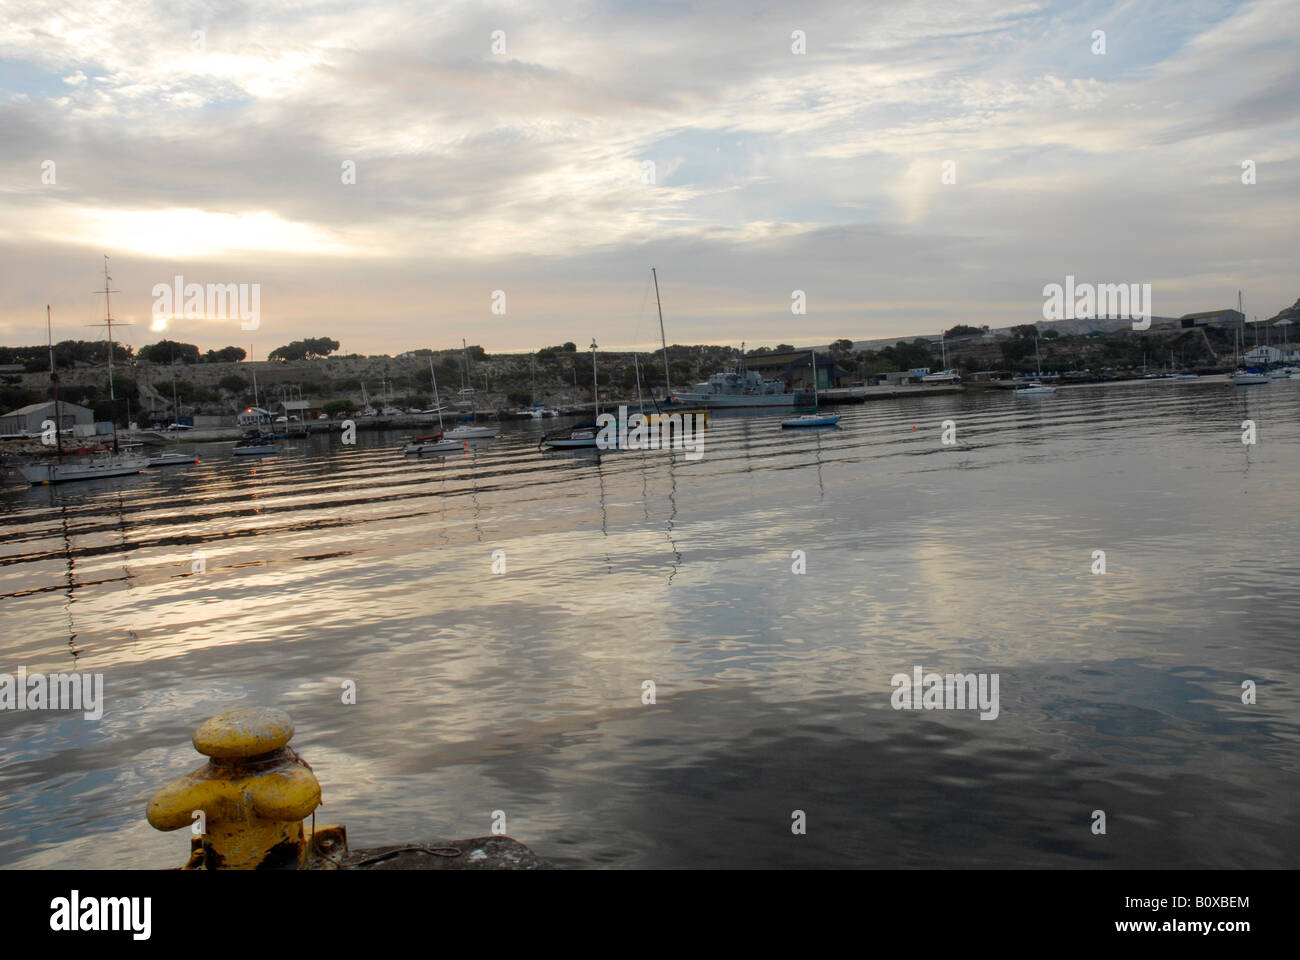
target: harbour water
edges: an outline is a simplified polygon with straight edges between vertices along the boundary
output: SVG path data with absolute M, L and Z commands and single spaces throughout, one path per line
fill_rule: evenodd
M 142 815 L 150 792 L 201 761 L 188 739 L 201 720 L 230 706 L 263 704 L 287 710 L 298 726 L 294 742 L 325 787 L 318 822 L 347 824 L 354 847 L 487 834 L 500 810 L 508 833 L 563 867 L 1039 866 L 1293 867 L 1300 851 L 1299 529 L 1294 521 L 1300 466 L 1300 381 L 1234 390 L 1214 379 L 1067 389 L 1043 399 L 982 392 L 843 407 L 839 430 L 781 432 L 778 413 L 711 416 L 702 458 L 663 452 L 538 451 L 535 424 L 506 424 L 501 438 L 444 458 L 402 459 L 396 434 L 291 441 L 282 455 L 243 463 L 224 444 L 198 448 L 202 464 L 126 478 L 0 494 L 0 670 L 103 673 L 104 714 L 0 711 L 0 867 L 160 867 L 184 861 L 188 838 L 153 831 Z M 891 708 L 891 676 L 914 669 L 999 675 L 1000 713 Z M 1241 443 L 1245 419 L 1256 422 L 1258 443 Z M 1093 833 L 1094 810 L 1106 811 L 1106 835 Z M 956 445 L 942 444 L 943 420 L 956 426 Z M 793 811 L 804 811 L 807 834 L 792 833 Z M 1256 703 L 1241 702 L 1245 680 L 1255 682 Z

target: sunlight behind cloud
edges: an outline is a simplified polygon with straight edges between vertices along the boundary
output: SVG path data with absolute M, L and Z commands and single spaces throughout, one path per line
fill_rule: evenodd
M 101 248 L 111 248 L 151 256 L 177 258 L 212 256 L 233 252 L 259 252 L 310 255 L 355 256 L 370 255 L 331 233 L 308 225 L 286 221 L 266 212 L 239 214 L 213 213 L 197 209 L 169 209 L 152 211 L 86 210 L 72 216 L 69 228 L 52 232 L 49 239 Z

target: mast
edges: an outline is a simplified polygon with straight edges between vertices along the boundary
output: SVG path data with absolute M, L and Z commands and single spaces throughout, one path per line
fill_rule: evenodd
M 810 350 L 812 361 L 812 377 L 814 392 L 814 407 L 819 409 L 818 382 L 816 363 L 816 354 L 815 349 Z
M 55 358 L 52 343 L 52 323 L 51 318 L 50 307 L 47 303 L 47 338 L 49 345 L 50 373 L 55 374 Z
M 532 403 L 535 408 L 537 404 L 536 393 L 535 360 L 535 354 L 530 354 L 530 366 L 532 381 Z
M 1242 307 L 1242 293 L 1239 289 L 1238 294 L 1238 311 L 1240 318 L 1239 324 L 1240 332 L 1240 339 L 1244 346 L 1244 313 Z M 1234 337 L 1234 367 L 1240 365 L 1239 354 L 1239 350 L 1237 346 L 1238 341 L 1238 337 Z
M 655 287 L 662 346 L 665 375 L 665 400 L 671 395 L 671 390 L 669 366 L 662 312 L 662 308 L 657 280 L 657 273 L 656 268 L 652 267 L 652 275 Z
M 172 419 L 174 423 L 179 424 L 179 407 L 178 403 L 175 373 L 174 352 L 171 359 L 172 375 L 173 399 L 173 414 Z
M 464 370 L 465 381 L 471 392 L 470 396 L 471 410 L 471 424 L 476 425 L 476 406 L 473 395 L 472 376 L 467 350 L 466 340 L 462 338 Z
M 435 406 L 437 409 L 439 421 L 440 433 L 444 432 L 444 428 L 438 391 L 434 370 L 432 354 L 429 355 L 429 363 L 432 383 L 435 396 Z
M 49 343 L 51 382 L 54 403 L 55 407 L 56 445 L 57 455 L 60 461 L 62 457 L 61 434 L 61 411 L 58 393 L 58 378 L 55 366 L 54 354 L 52 344 L 52 325 L 50 307 L 47 303 L 47 338 Z
M 597 374 L 597 365 L 596 356 L 597 344 L 593 337 L 591 345 L 593 368 L 593 396 L 595 408 L 595 414 L 598 419 L 599 416 L 599 398 Z
M 106 299 L 106 317 L 103 324 L 92 324 L 91 326 L 103 325 L 107 327 L 108 349 L 107 369 L 109 382 L 110 404 L 112 413 L 113 433 L 113 449 L 115 453 L 120 451 L 116 426 L 116 410 L 112 363 L 114 342 L 112 334 L 113 319 L 111 315 L 111 297 L 110 282 L 111 278 L 108 272 L 108 255 L 104 255 L 104 292 Z
M 637 355 L 634 352 L 633 356 L 634 364 L 634 368 L 636 376 L 636 383 L 638 403 L 638 410 L 642 412 L 644 406 L 642 397 L 641 384 L 639 373 L 639 364 Z
M 109 288 L 110 277 L 108 273 L 108 256 L 104 254 L 104 269 L 105 285 L 104 289 L 106 300 L 106 322 L 108 341 L 108 360 L 107 367 L 110 391 L 110 402 L 115 401 L 113 381 L 113 369 L 112 365 L 113 355 L 112 321 L 111 312 L 111 292 Z

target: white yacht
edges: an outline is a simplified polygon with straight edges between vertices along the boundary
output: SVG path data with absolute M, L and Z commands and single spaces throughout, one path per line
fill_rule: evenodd
M 1037 378 L 1023 383 L 1016 387 L 1015 391 L 1016 397 L 1029 396 L 1040 396 L 1053 395 L 1057 392 L 1055 387 L 1046 385 L 1041 382 L 1041 360 L 1038 349 L 1038 337 L 1035 336 L 1035 350 L 1037 370 Z
M 17 469 L 30 484 L 48 484 L 79 480 L 86 480 L 137 474 L 143 471 L 149 463 L 146 456 L 132 452 L 115 452 L 105 450 L 97 451 L 63 453 L 56 462 L 21 464 Z

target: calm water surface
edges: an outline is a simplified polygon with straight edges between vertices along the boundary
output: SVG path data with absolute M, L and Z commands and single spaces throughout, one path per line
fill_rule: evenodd
M 1211 381 L 1077 388 L 1033 400 L 984 393 L 845 406 L 840 430 L 781 432 L 773 415 L 714 416 L 700 461 L 669 453 L 539 452 L 531 423 L 454 457 L 403 460 L 394 434 L 292 441 L 280 457 L 236 462 L 226 444 L 199 447 L 201 465 L 129 478 L 0 494 L 0 670 L 102 672 L 107 704 L 100 722 L 69 713 L 0 712 L 0 866 L 169 867 L 186 859 L 188 836 L 154 832 L 142 815 L 150 792 L 201 762 L 188 737 L 203 718 L 236 705 L 267 704 L 287 710 L 325 792 L 318 819 L 347 824 L 353 847 L 486 834 L 502 809 L 509 833 L 563 866 L 1294 866 L 1300 850 L 1299 528 L 1294 521 L 1300 460 L 1300 381 L 1239 390 Z M 913 668 L 1000 675 L 1000 714 L 891 710 L 889 678 Z M 1090 833 L 1092 810 L 1107 811 L 1108 836 Z M 940 444 L 942 420 L 956 421 L 959 444 Z M 1259 444 L 1241 444 L 1245 418 L 1257 421 Z M 793 810 L 806 811 L 808 835 L 791 835 Z M 1093 550 L 1105 550 L 1108 573 L 1091 574 Z M 642 681 L 656 682 L 657 704 L 641 704 Z M 1257 683 L 1258 703 L 1241 704 L 1245 679 Z M 807 574 L 791 573 L 794 550 L 806 552 Z M 357 704 L 341 703 L 345 680 L 357 683 Z M 505 550 L 507 574 L 492 575 L 495 550 Z M 194 551 L 203 551 L 207 572 L 191 574 Z

